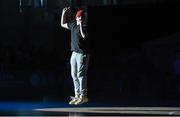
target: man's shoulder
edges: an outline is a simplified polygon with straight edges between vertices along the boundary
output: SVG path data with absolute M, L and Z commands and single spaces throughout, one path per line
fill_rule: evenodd
M 76 22 L 72 21 L 68 23 L 68 27 L 71 29 L 76 26 Z

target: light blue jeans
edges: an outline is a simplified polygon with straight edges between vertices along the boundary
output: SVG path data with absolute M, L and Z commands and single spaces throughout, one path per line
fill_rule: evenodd
M 74 87 L 75 97 L 80 96 L 80 97 L 88 95 L 87 94 L 87 72 L 88 68 L 89 60 L 90 55 L 86 54 L 79 53 L 75 52 L 72 52 L 71 59 L 70 58 L 71 68 L 71 75 L 73 79 Z

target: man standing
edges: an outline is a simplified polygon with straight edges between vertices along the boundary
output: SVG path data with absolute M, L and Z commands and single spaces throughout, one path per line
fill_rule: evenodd
M 77 105 L 82 104 L 88 102 L 87 93 L 87 74 L 89 59 L 88 47 L 87 40 L 87 34 L 85 30 L 85 28 L 83 24 L 84 18 L 85 17 L 84 12 L 83 10 L 78 10 L 76 13 L 75 20 L 72 22 L 67 22 L 67 18 L 66 14 L 70 9 L 70 7 L 67 7 L 63 9 L 61 19 L 61 26 L 67 29 L 71 30 L 71 48 L 72 54 L 70 59 L 71 69 L 71 75 L 73 79 L 74 87 L 74 91 L 75 95 L 71 100 L 69 103 L 71 105 Z

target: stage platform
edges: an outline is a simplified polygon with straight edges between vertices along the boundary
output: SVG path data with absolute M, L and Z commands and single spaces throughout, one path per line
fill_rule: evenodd
M 180 107 L 126 107 L 118 106 L 115 107 L 111 106 L 103 107 L 104 104 L 103 103 L 100 107 L 100 104 L 87 104 L 79 106 L 71 106 L 64 102 L 0 102 L 0 116 L 67 116 L 71 117 L 80 116 L 133 116 L 131 115 L 140 116 L 180 116 Z
M 48 112 L 53 113 L 53 112 L 57 114 L 58 113 L 65 113 L 76 114 L 74 113 L 81 115 L 180 115 L 180 108 L 174 107 L 83 107 L 77 108 L 79 107 L 76 107 L 72 108 L 49 108 L 39 109 L 35 109 L 35 111 Z

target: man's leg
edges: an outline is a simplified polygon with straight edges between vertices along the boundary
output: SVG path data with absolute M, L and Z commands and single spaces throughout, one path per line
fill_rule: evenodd
M 74 104 L 75 100 L 76 101 L 80 94 L 80 85 L 77 75 L 77 62 L 76 61 L 77 53 L 73 52 L 72 51 L 71 60 L 70 58 L 71 70 L 71 75 L 73 80 L 74 86 L 75 99 L 74 97 L 69 103 L 70 104 Z
M 85 54 L 78 53 L 77 58 L 77 76 L 79 80 L 80 86 L 80 98 L 87 98 L 87 74 L 89 59 L 89 55 Z M 88 99 L 84 99 L 86 100 L 81 100 L 81 102 L 79 102 L 79 104 L 84 103 L 83 101 L 88 101 Z M 78 104 L 78 100 L 77 103 Z

